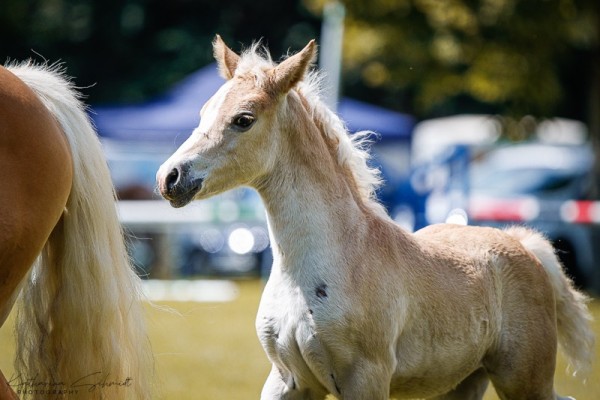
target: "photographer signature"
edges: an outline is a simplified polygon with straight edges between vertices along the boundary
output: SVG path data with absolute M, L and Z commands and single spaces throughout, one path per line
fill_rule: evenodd
M 133 378 L 127 377 L 124 379 L 116 379 L 110 378 L 109 374 L 104 374 L 100 371 L 85 375 L 69 384 L 60 380 L 45 380 L 39 379 L 37 375 L 33 377 L 24 377 L 20 375 L 12 376 L 8 382 L 10 386 L 20 392 L 29 391 L 52 391 L 85 390 L 91 392 L 108 388 L 126 388 L 132 386 L 133 382 Z
M 129 377 L 122 380 L 118 379 L 110 380 L 108 374 L 102 376 L 102 372 L 96 372 L 85 376 L 73 382 L 71 386 L 73 388 L 87 388 L 88 392 L 92 392 L 98 389 L 103 389 L 113 387 L 131 387 L 133 380 Z

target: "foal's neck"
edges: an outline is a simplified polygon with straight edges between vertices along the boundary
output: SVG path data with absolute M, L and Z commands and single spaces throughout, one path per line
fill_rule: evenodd
M 268 215 L 275 261 L 275 267 L 293 274 L 295 270 L 304 274 L 311 268 L 334 267 L 341 264 L 345 249 L 355 247 L 368 230 L 368 220 L 376 217 L 374 213 L 360 197 L 349 172 L 337 162 L 336 153 L 328 143 L 326 138 L 311 119 L 298 98 L 291 98 L 288 102 L 287 116 L 294 115 L 299 116 L 282 125 L 280 134 L 282 138 L 278 159 L 271 173 L 257 188 L 263 199 Z

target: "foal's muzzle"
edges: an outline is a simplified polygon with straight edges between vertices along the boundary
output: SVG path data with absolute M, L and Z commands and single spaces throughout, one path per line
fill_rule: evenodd
M 178 208 L 186 205 L 191 202 L 196 194 L 202 187 L 203 179 L 199 178 L 191 178 L 189 172 L 189 167 L 186 165 L 173 167 L 164 177 L 160 170 L 157 177 L 157 182 L 159 190 L 162 196 L 169 201 L 172 206 Z

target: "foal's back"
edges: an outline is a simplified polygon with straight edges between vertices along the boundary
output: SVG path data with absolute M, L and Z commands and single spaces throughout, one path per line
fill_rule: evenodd
M 435 257 L 433 262 L 444 264 L 437 267 L 446 270 L 449 274 L 458 273 L 462 278 L 477 277 L 485 280 L 494 279 L 502 282 L 491 282 L 499 290 L 498 295 L 503 295 L 505 290 L 531 292 L 531 285 L 535 285 L 537 289 L 543 291 L 539 295 L 546 298 L 546 302 L 553 306 L 552 288 L 549 282 L 547 274 L 540 262 L 532 252 L 523 245 L 519 238 L 513 235 L 509 231 L 486 227 L 465 226 L 450 224 L 439 224 L 427 227 L 415 233 L 415 237 L 423 249 L 432 253 Z
M 415 233 L 415 237 L 421 248 L 432 256 L 420 258 L 430 264 L 429 268 L 439 274 L 440 284 L 446 286 L 453 286 L 454 292 L 461 293 L 461 288 L 465 291 L 475 291 L 477 303 L 487 303 L 490 312 L 501 312 L 504 321 L 515 313 L 523 317 L 522 304 L 529 304 L 532 300 L 546 312 L 553 312 L 555 306 L 552 286 L 548 274 L 536 256 L 514 235 L 508 231 L 486 227 L 465 226 L 449 224 L 440 224 L 427 227 Z M 461 296 L 455 296 L 454 300 L 459 300 Z M 464 304 L 465 308 L 473 304 Z M 466 299 L 474 299 L 470 295 Z

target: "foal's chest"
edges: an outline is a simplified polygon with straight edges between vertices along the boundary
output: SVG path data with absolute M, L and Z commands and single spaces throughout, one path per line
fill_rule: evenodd
M 304 384 L 312 386 L 318 383 L 327 386 L 333 371 L 333 363 L 324 340 L 331 335 L 332 320 L 336 318 L 332 304 L 331 289 L 325 284 L 318 284 L 311 287 L 295 287 L 269 282 L 263 295 L 257 316 L 256 326 L 259 339 L 271 362 L 277 366 L 283 375 L 289 388 Z

